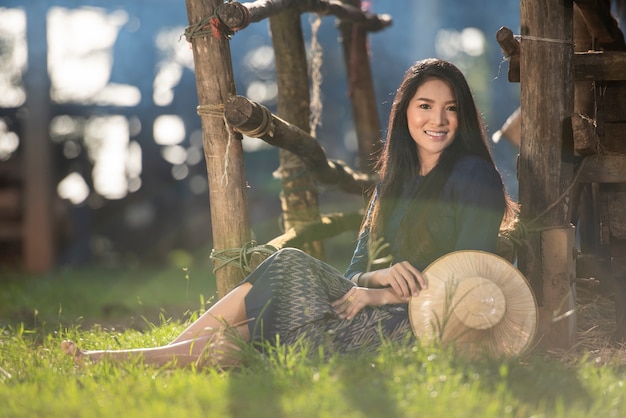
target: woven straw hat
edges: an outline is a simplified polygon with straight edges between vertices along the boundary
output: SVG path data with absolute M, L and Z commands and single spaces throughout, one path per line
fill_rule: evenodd
M 520 355 L 529 347 L 535 335 L 537 323 L 537 305 L 532 291 L 524 276 L 510 263 L 503 258 L 485 251 L 454 251 L 432 262 L 422 273 L 428 284 L 428 288 L 409 300 L 409 316 L 413 331 L 419 340 L 429 342 L 454 343 L 457 351 L 474 357 L 485 354 L 495 358 Z

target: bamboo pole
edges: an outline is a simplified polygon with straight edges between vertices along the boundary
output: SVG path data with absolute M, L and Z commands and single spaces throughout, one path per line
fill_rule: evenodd
M 218 5 L 223 4 L 222 0 L 186 0 L 189 24 L 186 34 L 193 50 L 199 105 L 198 110 L 201 118 L 204 150 L 208 174 L 211 217 L 214 249 L 218 251 L 241 247 L 250 240 L 250 228 L 249 224 L 244 161 L 240 134 L 232 131 L 226 126 L 220 110 L 226 100 L 235 93 L 235 87 L 229 41 L 223 34 L 218 36 L 204 31 L 214 23 L 210 19 Z M 235 266 L 225 265 L 217 265 L 216 276 L 218 297 L 222 297 L 242 280 L 241 270 Z
M 573 57 L 574 53 L 572 38 L 573 8 L 572 0 L 548 0 L 540 2 L 522 0 L 521 5 L 521 140 L 519 164 L 519 191 L 522 221 L 529 226 L 530 254 L 520 254 L 520 269 L 533 281 L 539 280 L 541 287 L 535 290 L 540 301 L 540 327 L 541 345 L 545 347 L 570 347 L 575 339 L 574 329 L 575 315 L 563 316 L 572 309 L 573 280 L 575 276 L 570 258 L 574 258 L 574 249 L 569 239 L 553 238 L 554 230 L 570 231 L 571 226 L 568 217 L 569 196 L 566 192 L 573 179 L 571 117 L 574 103 Z
M 270 27 L 276 62 L 276 76 L 278 88 L 278 115 L 285 120 L 302 129 L 309 130 L 309 108 L 310 102 L 308 68 L 300 19 L 300 14 L 294 10 L 288 9 L 270 18 Z M 307 170 L 303 162 L 292 153 L 283 149 L 279 150 L 280 166 L 276 173 L 282 181 L 281 204 L 283 212 L 283 219 L 284 229 L 297 228 L 299 224 L 318 221 L 320 217 L 318 194 L 313 176 Z M 323 245 L 320 241 L 307 244 L 303 247 L 305 251 L 317 258 L 323 258 Z

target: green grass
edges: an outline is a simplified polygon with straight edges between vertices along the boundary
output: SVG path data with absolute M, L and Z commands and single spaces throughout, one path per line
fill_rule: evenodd
M 561 361 L 553 356 L 534 354 L 524 358 L 504 361 L 468 361 L 448 351 L 432 347 L 387 345 L 375 353 L 356 356 L 341 356 L 330 353 L 309 353 L 305 344 L 300 350 L 279 346 L 262 355 L 251 348 L 244 350 L 245 367 L 228 371 L 158 368 L 132 363 L 116 365 L 106 362 L 78 367 L 59 348 L 62 339 L 71 338 L 85 349 L 124 348 L 152 346 L 168 343 L 192 320 L 206 308 L 205 301 L 214 292 L 209 269 L 191 267 L 187 273 L 178 268 L 117 271 L 93 269 L 39 277 L 14 276 L 1 282 L 0 369 L 0 417 L 389 417 L 568 417 L 626 417 L 625 369 L 619 364 L 596 364 L 583 358 L 577 361 Z M 142 318 L 143 327 L 123 328 L 109 326 L 124 315 Z M 103 307 L 113 302 L 127 307 L 118 317 L 104 315 Z M 149 312 L 157 316 L 153 320 L 143 315 Z

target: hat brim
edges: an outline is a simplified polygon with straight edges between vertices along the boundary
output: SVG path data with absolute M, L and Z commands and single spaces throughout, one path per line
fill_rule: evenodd
M 538 316 L 536 300 L 529 284 L 521 272 L 505 259 L 494 254 L 482 251 L 464 250 L 450 253 L 441 257 L 429 265 L 422 273 L 429 287 L 413 298 L 409 301 L 409 317 L 414 334 L 421 341 L 448 344 L 453 343 L 458 351 L 472 356 L 507 357 L 521 355 L 528 349 L 535 336 Z

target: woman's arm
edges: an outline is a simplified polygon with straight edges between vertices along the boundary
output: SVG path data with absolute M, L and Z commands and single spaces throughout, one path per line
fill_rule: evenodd
M 358 280 L 358 275 L 366 270 L 369 262 L 368 245 L 369 247 L 369 227 L 366 226 L 360 234 L 358 240 L 356 247 L 351 260 L 350 264 L 344 274 L 345 277 L 351 280 L 356 284 L 359 285 Z M 374 196 L 369 205 L 366 215 L 366 219 L 369 219 L 378 196 L 376 190 Z
M 340 319 L 346 319 L 350 320 L 354 318 L 358 312 L 367 306 L 381 306 L 391 304 L 407 303 L 407 301 L 397 296 L 392 288 L 371 289 L 359 287 L 355 287 L 350 290 L 341 298 L 333 302 L 332 305 Z

